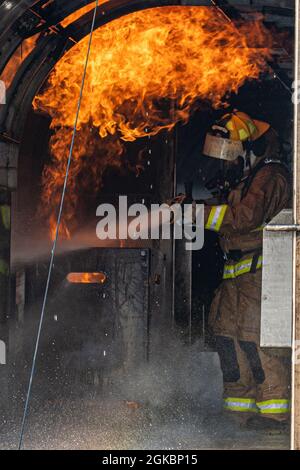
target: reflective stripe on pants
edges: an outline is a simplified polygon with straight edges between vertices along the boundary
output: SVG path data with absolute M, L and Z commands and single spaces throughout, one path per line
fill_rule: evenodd
M 224 409 L 237 412 L 257 412 L 261 414 L 274 414 L 289 413 L 291 407 L 290 400 L 286 399 L 273 399 L 261 402 L 256 402 L 255 399 L 247 398 L 230 397 L 224 399 Z
M 285 413 L 289 413 L 291 407 L 290 400 L 286 399 L 271 399 L 262 402 L 258 402 L 257 405 L 259 409 L 260 413 L 264 414 Z
M 224 409 L 232 411 L 245 412 L 258 412 L 258 409 L 255 402 L 255 399 L 249 398 L 242 398 L 230 397 L 224 399 Z

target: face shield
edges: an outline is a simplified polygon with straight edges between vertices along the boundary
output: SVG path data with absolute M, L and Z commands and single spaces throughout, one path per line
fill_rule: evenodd
M 226 138 L 220 136 L 216 136 L 210 133 L 207 133 L 204 145 L 203 152 L 204 155 L 210 157 L 231 162 L 235 160 L 240 156 L 244 156 L 244 151 L 243 146 L 241 141 L 236 141 Z
M 237 141 L 218 135 L 214 135 L 211 133 L 207 133 L 203 150 L 203 155 L 209 157 L 208 160 L 219 162 L 219 170 L 206 182 L 206 188 L 214 193 L 221 195 L 226 198 L 231 189 L 235 188 L 239 183 L 243 177 L 245 168 L 245 150 L 241 141 Z

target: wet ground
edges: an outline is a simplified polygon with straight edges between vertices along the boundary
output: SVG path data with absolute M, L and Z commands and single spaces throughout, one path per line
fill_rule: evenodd
M 149 365 L 139 371 L 130 378 L 112 383 L 75 384 L 71 387 L 59 378 L 56 383 L 47 384 L 47 380 L 44 375 L 38 374 L 33 388 L 24 439 L 24 449 L 31 449 L 134 450 L 138 449 L 155 450 L 195 449 L 289 449 L 289 439 L 288 435 L 269 435 L 265 433 L 246 430 L 221 413 L 221 384 L 215 353 L 198 353 L 198 361 L 203 368 L 198 378 L 189 379 L 190 371 L 186 357 L 178 370 L 175 365 L 176 359 L 171 373 L 164 363 Z M 0 449 L 17 449 L 24 399 L 24 388 L 18 390 L 15 379 L 10 398 L 2 410 L 0 440 Z M 176 368 L 178 373 L 176 380 Z
M 24 449 L 73 449 L 130 450 L 141 449 L 152 450 L 161 449 L 165 450 L 238 449 L 289 449 L 289 436 L 281 435 L 271 436 L 263 432 L 249 431 L 241 427 L 222 413 L 222 376 L 218 357 L 215 352 L 203 350 L 204 346 L 199 339 L 190 345 L 182 335 L 166 330 L 154 330 L 151 338 L 149 360 L 137 357 L 137 362 L 126 361 L 123 356 L 91 339 L 91 333 L 84 335 L 87 320 L 87 302 L 84 306 L 84 321 L 79 322 L 82 339 L 81 343 L 66 341 L 66 336 L 74 341 L 74 330 L 63 323 L 54 321 L 55 316 L 60 316 L 60 309 L 54 304 L 50 304 L 41 339 L 24 436 Z M 0 449 L 17 449 L 30 370 L 39 309 L 38 305 L 27 317 L 23 327 L 11 330 L 10 343 L 10 361 L 0 373 L 6 372 L 7 377 L 0 376 Z M 74 309 L 69 301 L 70 314 L 74 322 Z
M 211 414 L 203 415 L 191 404 L 183 402 L 179 404 L 171 403 L 169 407 L 162 409 L 155 409 L 145 405 L 137 409 L 132 409 L 124 402 L 111 399 L 97 400 L 48 401 L 29 418 L 24 441 L 24 449 L 102 449 L 106 450 L 139 449 L 153 450 L 158 449 L 190 449 L 194 450 L 205 449 L 289 449 L 289 436 L 270 436 L 264 433 L 243 430 L 238 426 L 218 414 Z M 9 420 L 6 424 L 4 432 L 1 436 L 0 449 L 11 449 L 16 448 L 18 440 L 18 428 L 15 422 Z

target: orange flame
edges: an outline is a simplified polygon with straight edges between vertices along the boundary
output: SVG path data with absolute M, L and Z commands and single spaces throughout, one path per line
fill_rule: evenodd
M 270 55 L 272 37 L 259 21 L 236 26 L 228 21 L 212 7 L 163 7 L 141 11 L 120 18 L 103 26 L 94 32 L 94 36 L 81 108 L 65 207 L 62 232 L 66 234 L 74 228 L 80 188 L 94 187 L 97 191 L 101 184 L 101 176 L 106 165 L 118 165 L 123 151 L 122 141 L 133 141 L 147 135 L 156 135 L 163 129 L 171 130 L 179 121 L 186 123 L 194 110 L 200 107 L 202 100 L 210 100 L 212 106 L 216 108 L 225 105 L 227 92 L 237 92 L 247 79 L 257 79 L 266 66 L 266 60 Z M 36 98 L 34 106 L 47 112 L 52 116 L 52 127 L 55 131 L 50 143 L 53 162 L 44 170 L 42 204 L 44 212 L 49 215 L 51 227 L 56 222 L 53 213 L 60 200 L 69 149 L 87 48 L 88 38 L 84 38 L 58 62 L 50 77 L 45 91 Z
M 9 88 L 20 66 L 33 50 L 36 44 L 39 34 L 38 34 L 24 40 L 20 46 L 17 49 L 7 64 L 0 77 L 1 80 L 5 82 L 6 88 Z
M 107 281 L 107 276 L 102 272 L 98 272 L 100 273 L 70 273 L 67 275 L 67 279 L 69 283 L 98 284 L 103 284 Z
M 81 8 L 64 19 L 60 24 L 65 28 L 90 11 L 95 8 L 95 2 L 92 2 L 92 3 Z M 99 6 L 101 3 L 105 3 L 109 0 L 100 0 L 99 2 Z

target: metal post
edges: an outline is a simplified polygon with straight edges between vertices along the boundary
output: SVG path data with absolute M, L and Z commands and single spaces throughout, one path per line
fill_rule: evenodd
M 294 326 L 293 337 L 293 366 L 292 389 L 292 441 L 291 445 L 293 449 L 300 450 L 300 358 L 298 353 L 300 337 L 300 233 L 295 231 L 294 240 L 294 314 L 293 322 Z M 294 101 L 295 105 L 294 126 L 294 217 L 294 222 L 297 226 L 300 222 L 300 123 L 299 102 L 300 70 L 299 66 L 300 60 L 299 50 L 300 24 L 300 13 L 298 0 L 295 0 L 296 15 L 295 28 L 295 90 Z
M 8 393 L 8 385 L 7 362 L 9 335 L 7 320 L 9 308 L 9 299 L 10 285 L 9 278 L 10 256 L 10 194 L 8 190 L 1 190 L 0 191 L 0 341 L 1 346 L 0 369 L 0 384 L 2 397 L 5 397 L 5 403 L 7 403 Z
M 11 211 L 10 194 L 8 190 L 0 190 L 0 322 L 5 324 L 8 314 L 9 283 L 10 261 L 10 244 L 11 232 L 10 228 L 11 224 L 11 217 L 10 213 Z
M 8 397 L 8 368 L 7 364 L 9 361 L 9 327 L 8 318 L 10 311 L 10 265 L 11 243 L 11 192 L 15 190 L 17 186 L 17 165 L 19 149 L 15 142 L 5 139 L 5 141 L 0 141 L 0 336 L 1 346 L 5 353 L 5 363 L 0 365 L 0 387 L 3 397 Z

